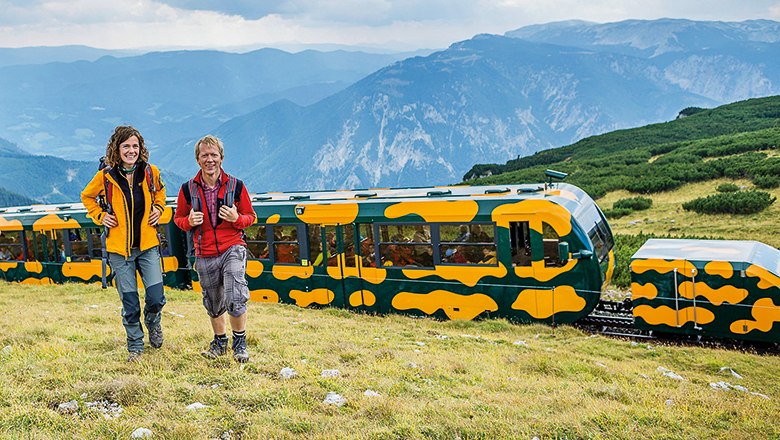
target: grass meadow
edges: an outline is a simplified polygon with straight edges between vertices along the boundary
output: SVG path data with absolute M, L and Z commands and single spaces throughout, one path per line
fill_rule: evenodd
M 676 345 L 599 336 L 570 326 L 521 325 L 498 320 L 444 322 L 398 315 L 372 316 L 335 309 L 302 309 L 287 305 L 251 303 L 247 336 L 252 360 L 241 366 L 228 357 L 210 362 L 199 355 L 212 336 L 197 293 L 169 290 L 164 315 L 165 345 L 158 351 L 147 347 L 142 362 L 128 364 L 116 290 L 84 285 L 38 286 L 0 283 L 0 439 L 127 439 L 139 428 L 147 428 L 155 439 L 345 438 L 410 439 L 546 439 L 551 438 L 658 439 L 780 438 L 780 401 L 780 356 L 705 346 Z M 342 406 L 323 403 L 331 391 L 346 399 Z M 73 413 L 60 412 L 59 404 L 75 400 L 80 407 Z M 114 411 L 105 413 L 87 405 L 95 401 L 113 405 Z M 282 379 L 282 368 L 293 368 L 296 377 Z M 339 370 L 339 376 L 323 377 L 324 370 Z M 196 402 L 205 406 L 199 410 L 186 408 Z

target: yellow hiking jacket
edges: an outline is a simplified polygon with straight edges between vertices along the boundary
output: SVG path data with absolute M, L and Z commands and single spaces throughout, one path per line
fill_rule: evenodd
M 133 214 L 136 203 L 142 202 L 132 197 L 127 197 L 118 182 L 119 174 L 115 169 L 108 172 L 99 170 L 81 193 L 81 200 L 87 211 L 87 216 L 97 224 L 102 226 L 102 221 L 106 213 L 100 206 L 97 200 L 98 196 L 105 196 L 107 184 L 112 187 L 108 190 L 112 197 L 109 202 L 118 221 L 118 226 L 109 229 L 106 241 L 106 250 L 126 257 L 130 255 L 131 246 L 135 238 L 135 234 L 140 233 L 140 250 L 144 251 L 159 245 L 156 227 L 149 225 L 149 216 L 152 209 L 157 209 L 161 214 L 165 211 L 166 194 L 158 168 L 150 164 L 151 180 L 156 189 L 153 201 L 146 175 L 146 164 L 139 161 L 133 177 L 133 184 L 142 186 L 145 207 L 142 218 Z

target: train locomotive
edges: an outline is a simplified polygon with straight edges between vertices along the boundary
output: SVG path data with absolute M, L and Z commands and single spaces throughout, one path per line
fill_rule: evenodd
M 537 184 L 265 193 L 251 196 L 258 221 L 244 231 L 249 255 L 246 274 L 252 301 L 287 303 L 305 307 L 337 307 L 372 313 L 401 313 L 446 319 L 505 318 L 512 321 L 560 324 L 583 322 L 604 306 L 601 296 L 616 267 L 613 235 L 605 216 L 590 196 L 574 185 L 551 181 L 566 175 L 549 170 L 549 182 Z M 648 241 L 632 259 L 631 323 L 636 329 L 774 342 L 780 340 L 780 282 L 780 251 L 762 244 L 696 243 L 681 240 Z M 101 229 L 91 221 L 81 203 L 0 208 L 0 275 L 4 280 L 38 284 L 72 282 L 99 283 L 104 272 L 100 242 Z M 170 198 L 159 226 L 162 262 L 165 287 L 200 290 L 189 238 L 171 222 L 175 200 Z

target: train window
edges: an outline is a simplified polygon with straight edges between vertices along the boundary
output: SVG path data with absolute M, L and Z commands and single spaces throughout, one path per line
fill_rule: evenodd
M 376 267 L 376 261 L 374 241 L 374 235 L 372 225 L 368 224 L 361 224 L 359 227 L 359 232 L 360 248 L 359 250 L 363 267 Z
M 90 261 L 89 245 L 86 236 L 86 232 L 79 229 L 68 229 L 68 237 L 70 244 L 70 253 L 71 261 Z
M 308 225 L 307 230 L 309 249 L 309 256 L 310 264 L 315 265 L 321 265 L 324 259 L 322 252 L 323 251 L 322 242 L 322 235 L 321 237 L 322 229 L 320 225 Z
M 338 266 L 337 255 L 337 245 L 336 236 L 337 230 L 335 226 L 328 226 L 324 227 L 325 233 L 326 255 L 325 255 L 328 266 Z
M 608 256 L 610 250 L 613 246 L 612 237 L 608 230 L 604 221 L 599 221 L 594 223 L 593 227 L 588 231 L 588 235 L 594 247 L 595 252 L 599 262 L 603 262 Z
M 379 233 L 382 240 L 379 245 L 382 266 L 397 267 L 433 267 L 433 249 L 431 241 L 430 224 L 397 224 L 395 225 L 379 225 Z
M 344 263 L 346 267 L 356 267 L 355 250 L 355 228 L 354 224 L 342 225 L 343 241 L 343 246 L 345 257 L 345 263 Z
M 265 259 L 269 258 L 269 250 L 267 236 L 267 226 L 263 224 L 259 225 L 252 225 L 244 229 L 245 239 L 250 259 Z
M 273 240 L 274 260 L 275 263 L 290 264 L 298 264 L 300 261 L 300 246 L 298 240 L 297 225 L 273 225 L 274 236 Z
M 0 260 L 8 261 L 13 260 L 24 260 L 22 241 L 22 234 L 18 231 L 0 231 Z
M 52 240 L 51 253 L 49 261 L 61 263 L 65 262 L 67 258 L 66 253 L 65 244 L 67 240 L 65 238 L 65 233 L 68 231 L 61 230 L 57 230 Z
M 553 227 L 547 223 L 543 221 L 543 239 L 544 259 L 545 267 L 556 267 L 560 266 L 560 258 L 558 249 L 558 245 L 560 241 L 560 237 Z
M 88 238 L 89 236 L 90 253 L 91 257 L 95 259 L 102 259 L 102 244 L 101 237 L 102 231 L 98 228 L 88 228 L 86 231 Z
M 158 223 L 157 230 L 158 235 L 160 242 L 159 248 L 161 257 L 170 256 L 171 252 L 166 225 L 159 225 Z
M 512 262 L 513 266 L 531 266 L 532 259 L 531 254 L 531 246 L 529 222 L 510 222 L 510 235 Z
M 440 242 L 439 249 L 442 264 L 471 265 L 497 265 L 497 248 L 495 242 L 495 225 L 488 223 L 473 223 L 471 224 L 443 224 L 439 226 L 439 232 Z

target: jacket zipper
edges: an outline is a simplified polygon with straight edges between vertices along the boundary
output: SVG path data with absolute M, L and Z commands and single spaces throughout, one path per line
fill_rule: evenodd
M 131 253 L 131 240 L 133 232 L 134 226 L 131 222 L 131 211 L 127 209 L 127 201 L 125 200 L 127 232 L 127 236 L 126 247 L 127 255 L 126 260 L 128 259 Z M 128 182 L 130 197 L 130 207 L 134 210 L 134 204 L 133 189 L 132 185 Z

